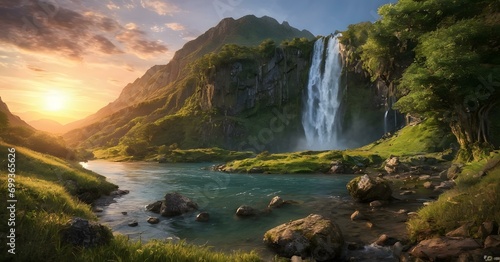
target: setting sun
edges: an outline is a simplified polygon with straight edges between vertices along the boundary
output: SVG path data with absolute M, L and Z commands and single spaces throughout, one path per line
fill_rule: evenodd
M 52 91 L 48 93 L 47 93 L 45 97 L 45 109 L 49 111 L 59 111 L 63 109 L 65 105 L 66 99 L 66 97 L 61 93 L 56 91 Z

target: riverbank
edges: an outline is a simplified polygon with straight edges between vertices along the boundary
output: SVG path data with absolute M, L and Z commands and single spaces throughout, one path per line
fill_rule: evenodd
M 80 165 L 24 148 L 0 143 L 0 151 L 7 152 L 15 151 L 15 162 L 15 175 L 14 180 L 8 180 L 6 176 L 0 177 L 0 189 L 5 195 L 14 184 L 15 190 L 13 194 L 15 209 L 9 213 L 1 211 L 0 238 L 9 240 L 10 246 L 5 244 L 0 245 L 3 261 L 114 261 L 118 260 L 137 261 L 155 260 L 160 261 L 196 261 L 201 258 L 207 261 L 261 261 L 255 253 L 235 252 L 231 254 L 211 251 L 209 248 L 186 244 L 185 242 L 173 243 L 159 240 L 146 244 L 132 242 L 123 236 L 112 236 L 111 230 L 96 223 L 97 219 L 89 203 L 103 195 L 109 195 L 118 187 L 106 181 L 104 177 L 84 169 Z M 2 158 L 2 166 L 7 167 L 8 158 Z M 6 223 L 13 216 L 13 223 Z M 14 237 L 7 238 L 7 232 Z

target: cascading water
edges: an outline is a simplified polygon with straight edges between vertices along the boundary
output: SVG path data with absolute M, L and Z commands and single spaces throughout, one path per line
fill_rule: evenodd
M 312 62 L 309 73 L 309 77 L 307 91 L 307 98 L 303 110 L 302 122 L 305 133 L 307 145 L 307 149 L 317 150 L 336 149 L 340 148 L 337 130 L 339 128 L 338 113 L 341 102 L 340 91 L 340 81 L 342 70 L 342 64 L 339 49 L 339 41 L 340 33 L 334 36 L 324 37 L 317 40 L 314 45 Z

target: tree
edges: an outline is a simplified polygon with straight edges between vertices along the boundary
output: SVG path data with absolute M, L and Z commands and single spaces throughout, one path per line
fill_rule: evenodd
M 421 1 L 401 0 L 397 3 L 386 5 L 378 10 L 382 18 L 373 25 L 368 38 L 362 47 L 360 56 L 364 67 L 374 79 L 380 79 L 397 84 L 397 90 L 400 98 L 395 107 L 403 112 L 425 116 L 434 116 L 448 123 L 461 148 L 460 158 L 470 161 L 476 148 L 490 147 L 488 126 L 489 112 L 499 101 L 499 84 L 497 78 L 500 74 L 499 64 L 500 30 L 498 15 L 500 8 L 500 1 L 484 0 L 456 0 L 452 1 L 432 0 Z M 398 74 L 398 66 L 406 70 Z

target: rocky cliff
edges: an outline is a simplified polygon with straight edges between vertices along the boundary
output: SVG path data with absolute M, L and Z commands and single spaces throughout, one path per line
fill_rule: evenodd
M 64 135 L 65 139 L 74 146 L 82 146 L 87 148 L 108 147 L 140 142 L 152 146 L 174 143 L 179 143 L 186 147 L 193 147 L 213 145 L 220 146 L 229 145 L 213 133 L 202 136 L 199 131 L 179 130 L 182 134 L 165 130 L 163 124 L 177 118 L 175 124 L 169 126 L 170 130 L 182 128 L 184 119 L 188 125 L 200 120 L 198 127 L 204 126 L 205 120 L 212 119 L 206 124 L 213 127 L 202 130 L 224 129 L 223 135 L 233 136 L 244 136 L 247 132 L 232 134 L 230 130 L 239 130 L 242 123 L 229 118 L 249 116 L 268 107 L 283 107 L 293 96 L 296 101 L 300 100 L 301 85 L 306 81 L 307 73 L 308 53 L 301 51 L 302 46 L 314 37 L 307 31 L 300 31 L 292 27 L 287 22 L 280 23 L 269 17 L 246 16 L 237 20 L 230 18 L 225 19 L 196 39 L 187 43 L 183 48 L 177 51 L 173 59 L 166 65 L 158 65 L 151 68 L 141 77 L 124 88 L 118 99 L 88 118 L 77 123 L 73 127 L 78 127 Z M 236 45 L 249 51 L 244 58 L 239 53 L 228 54 L 227 44 Z M 266 54 L 259 54 L 258 45 L 265 39 L 275 47 L 265 49 Z M 209 64 L 201 64 L 218 55 L 218 64 L 216 68 Z M 288 41 L 281 47 L 276 47 L 285 40 L 297 38 L 288 48 Z M 200 142 L 198 137 L 214 137 Z M 302 38 L 302 42 L 297 39 Z M 223 116 L 223 120 L 218 119 Z

